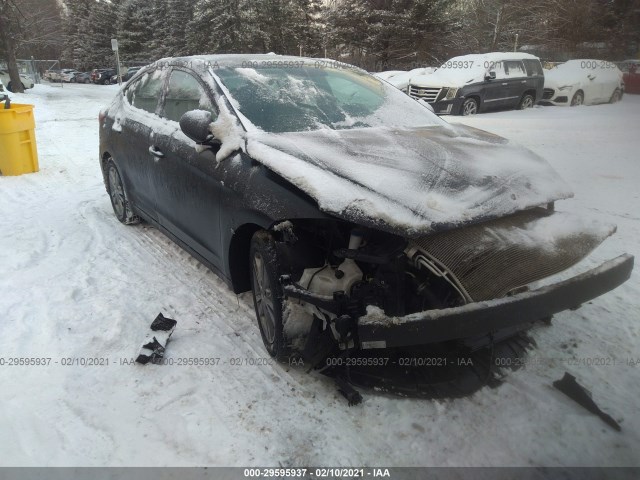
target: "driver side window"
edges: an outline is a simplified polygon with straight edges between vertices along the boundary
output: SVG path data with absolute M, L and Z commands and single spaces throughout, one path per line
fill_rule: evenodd
M 198 80 L 190 74 L 180 70 L 174 70 L 171 74 L 169 81 L 169 86 L 165 100 L 164 105 L 163 117 L 178 123 L 183 114 L 192 110 L 206 110 L 212 113 L 213 119 L 217 118 L 217 113 L 213 106 L 208 94 Z

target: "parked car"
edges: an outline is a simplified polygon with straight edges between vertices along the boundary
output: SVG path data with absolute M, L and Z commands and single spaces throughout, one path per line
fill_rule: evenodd
M 122 76 L 122 82 L 125 83 L 129 81 L 142 67 L 132 67 L 127 69 L 125 74 L 123 75 Z M 118 82 L 118 77 L 119 76 L 115 75 L 111 78 L 111 83 L 113 84 L 117 84 Z
M 0 79 L 0 102 L 2 102 L 2 104 L 0 104 L 0 109 L 4 108 L 4 103 L 6 100 L 11 98 L 9 91 L 5 89 L 4 85 L 3 84 L 2 79 Z
M 623 72 L 624 93 L 640 94 L 640 60 L 627 60 L 621 64 Z
M 0 70 L 0 79 L 9 91 L 13 91 L 13 86 L 9 74 L 8 70 Z M 23 89 L 30 89 L 34 87 L 34 83 L 31 77 L 24 74 L 20 74 L 20 77 L 22 84 Z
M 91 73 L 89 72 L 76 72 L 75 75 L 75 83 L 84 83 L 86 84 L 91 83 Z
M 564 310 L 573 308 L 620 285 L 630 276 L 634 257 L 625 254 L 583 274 L 542 287 L 527 286 L 576 264 L 616 230 L 613 225 L 601 225 L 555 210 L 553 203 L 571 196 L 570 188 L 542 158 L 497 136 L 470 127 L 450 125 L 399 90 L 355 67 L 320 60 L 270 55 L 219 55 L 164 59 L 143 69 L 100 114 L 100 166 L 116 217 L 123 225 L 149 221 L 222 277 L 235 293 L 252 290 L 259 329 L 268 353 L 283 359 L 294 349 L 313 350 L 315 359 L 343 350 L 409 346 L 473 338 L 487 343 Z
M 481 111 L 510 108 L 524 109 L 531 107 L 542 98 L 544 79 L 543 69 L 538 58 L 532 55 L 523 53 L 495 53 L 467 55 L 452 58 L 431 74 L 411 78 L 408 93 L 411 97 L 424 100 L 431 104 L 437 114 L 451 114 L 472 115 Z
M 91 81 L 96 84 L 102 84 L 107 85 L 111 83 L 111 78 L 117 74 L 116 69 L 112 68 L 105 69 L 94 69 L 91 74 Z
M 624 91 L 623 75 L 616 64 L 602 60 L 584 59 L 578 59 L 565 62 L 545 72 L 545 85 L 543 97 L 543 104 L 566 106 L 590 105 L 604 103 L 615 103 L 622 98 Z
M 60 69 L 59 79 L 61 82 L 68 83 L 73 83 L 77 82 L 75 77 L 76 73 L 80 73 L 77 70 L 73 69 L 62 69 L 61 71 Z
M 419 77 L 429 75 L 437 69 L 430 67 L 411 69 L 410 71 L 403 71 L 381 72 L 374 75 L 386 81 L 399 89 L 408 93 L 408 87 L 414 77 Z
M 59 69 L 49 69 L 44 72 L 43 78 L 50 82 L 55 82 L 60 80 L 60 76 L 61 70 Z

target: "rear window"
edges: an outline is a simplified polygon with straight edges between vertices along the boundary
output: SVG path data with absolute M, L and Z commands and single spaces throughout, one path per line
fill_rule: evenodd
M 506 77 L 523 77 L 527 75 L 525 71 L 524 67 L 521 61 L 510 61 L 508 60 L 503 62 Z
M 541 65 L 539 61 L 535 60 L 524 60 L 523 62 L 528 76 L 543 76 L 543 70 Z

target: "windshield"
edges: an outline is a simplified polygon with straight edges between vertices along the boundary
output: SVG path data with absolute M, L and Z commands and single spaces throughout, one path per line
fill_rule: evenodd
M 425 107 L 398 90 L 363 72 L 350 68 L 317 68 L 310 65 L 294 68 L 228 68 L 216 69 L 215 73 L 229 91 L 238 109 L 257 127 L 268 132 L 295 132 L 322 129 L 320 128 L 343 129 L 382 126 L 397 127 L 439 125 L 445 123 Z

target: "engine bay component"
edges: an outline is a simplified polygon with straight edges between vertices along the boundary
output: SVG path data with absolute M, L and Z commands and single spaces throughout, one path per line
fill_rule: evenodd
M 417 267 L 429 268 L 433 273 L 447 279 L 465 298 L 466 302 L 490 300 L 503 297 L 511 291 L 535 281 L 554 275 L 574 265 L 584 258 L 605 239 L 615 232 L 615 227 L 586 221 L 569 214 L 541 208 L 535 208 L 495 220 L 448 231 L 411 241 L 406 251 Z

